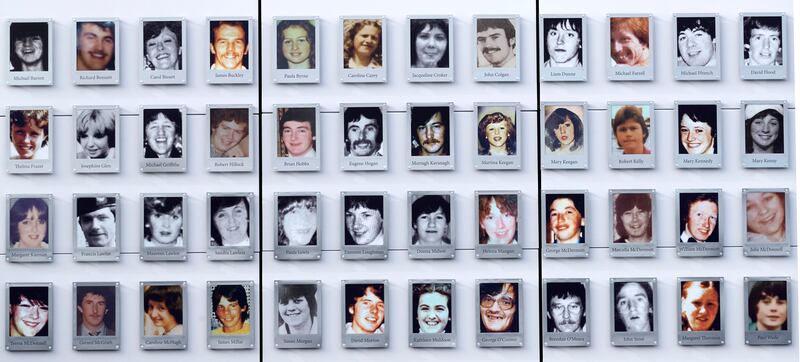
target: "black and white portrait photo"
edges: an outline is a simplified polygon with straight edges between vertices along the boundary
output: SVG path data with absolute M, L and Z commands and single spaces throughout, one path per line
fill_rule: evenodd
M 318 290 L 317 284 L 311 283 L 295 284 L 285 283 L 287 284 L 279 283 L 276 290 L 277 298 L 277 316 L 276 335 L 317 335 L 321 334 L 321 309 L 319 303 L 320 290 Z
M 344 153 L 345 157 L 367 157 L 376 156 L 381 157 L 387 151 L 383 150 L 384 132 L 383 122 L 384 120 L 383 110 L 379 107 L 347 107 L 344 111 L 343 115 L 344 137 Z
M 165 159 L 163 158 L 178 159 L 183 158 L 183 117 L 181 109 L 169 108 L 155 108 L 147 109 L 143 109 L 143 123 L 144 159 Z
M 163 70 L 180 70 L 184 69 L 183 51 L 183 22 L 179 20 L 153 20 L 142 22 L 143 68 L 150 71 Z
M 385 242 L 384 227 L 384 197 L 381 195 L 346 195 L 344 198 L 344 208 L 345 236 L 344 234 L 345 245 L 372 246 L 383 246 Z
M 76 195 L 75 205 L 76 217 L 76 248 L 114 248 L 118 246 L 117 236 L 119 229 L 117 217 L 118 209 L 118 198 L 110 195 Z
M 9 27 L 9 50 L 10 72 L 46 72 L 50 71 L 50 56 L 51 50 L 49 22 L 40 21 L 11 21 Z
M 184 201 L 182 196 L 145 196 L 143 199 L 143 233 L 144 237 L 143 242 L 143 248 L 149 248 L 163 247 L 176 248 L 184 247 Z
M 277 245 L 282 246 L 317 246 L 318 226 L 319 218 L 317 204 L 318 200 L 316 195 L 276 195 L 277 207 L 276 211 L 277 227 Z
M 411 38 L 410 65 L 413 68 L 450 68 L 450 19 L 437 19 L 429 18 L 427 19 L 410 19 L 410 40 Z
M 760 66 L 780 66 L 784 64 L 783 39 L 783 20 L 782 16 L 743 16 L 743 30 L 744 64 L 747 67 Z
M 583 34 L 583 18 L 543 18 L 546 50 L 543 54 L 544 68 L 579 68 L 583 67 L 583 48 L 582 44 Z
M 785 152 L 784 145 L 784 105 L 779 104 L 746 104 L 744 107 L 745 120 L 744 121 L 744 135 L 745 153 L 750 154 L 782 154 Z
M 450 195 L 446 194 L 441 195 L 429 194 L 416 194 L 410 195 L 411 209 L 411 227 L 412 231 L 411 245 L 422 246 L 436 246 L 440 247 L 452 244 L 451 237 L 452 231 L 450 230 L 451 216 L 451 212 Z
M 677 67 L 715 67 L 719 62 L 717 49 L 718 45 L 716 18 L 712 16 L 700 16 L 696 17 L 676 17 L 677 63 Z
M 76 159 L 113 159 L 117 158 L 116 141 L 117 143 L 116 131 L 118 120 L 118 109 L 98 108 L 96 109 L 82 109 L 78 110 L 75 116 L 76 143 Z
M 250 222 L 251 218 L 250 211 L 251 210 L 249 198 L 243 195 L 229 196 L 218 196 L 209 196 L 209 210 L 210 222 L 209 226 L 210 234 L 209 236 L 210 246 L 215 247 L 251 247 Z
M 613 303 L 614 319 L 614 332 L 651 332 L 655 331 L 655 315 L 654 282 L 650 281 L 631 281 L 614 281 L 612 284 L 614 305 Z

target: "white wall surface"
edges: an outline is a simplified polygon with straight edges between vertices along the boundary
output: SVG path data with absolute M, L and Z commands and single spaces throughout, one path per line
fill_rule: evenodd
M 54 85 L 49 87 L 18 87 L 0 86 L 0 107 L 30 105 L 53 105 L 55 116 L 50 125 L 51 141 L 54 148 L 54 173 L 47 175 L 11 175 L 0 171 L 0 183 L 4 194 L 31 193 L 53 193 L 54 209 L 51 213 L 53 230 L 54 262 L 42 264 L 0 262 L 0 282 L 54 282 L 54 299 L 50 307 L 54 317 L 54 348 L 52 352 L 20 353 L 0 352 L 0 361 L 106 361 L 110 359 L 161 361 L 187 360 L 210 361 L 224 357 L 245 361 L 257 361 L 259 344 L 252 350 L 218 352 L 206 350 L 206 282 L 210 280 L 258 280 L 258 261 L 238 262 L 210 262 L 206 260 L 206 192 L 258 192 L 258 160 L 253 173 L 207 173 L 205 164 L 208 151 L 208 125 L 205 114 L 206 104 L 258 104 L 258 85 L 210 86 L 205 82 L 208 47 L 206 16 L 249 16 L 257 19 L 257 0 L 233 0 L 220 7 L 218 2 L 203 0 L 159 1 L 155 0 L 129 1 L 82 0 L 78 2 L 53 1 L 3 3 L 2 22 L 14 18 L 48 17 L 54 19 Z M 117 352 L 77 352 L 72 350 L 72 282 L 119 281 L 121 286 L 121 350 Z M 72 193 L 118 192 L 121 197 L 121 261 L 114 263 L 77 263 L 72 261 Z M 140 306 L 139 281 L 187 280 L 188 312 L 185 318 L 189 339 L 187 351 L 139 351 Z M 187 172 L 178 174 L 144 174 L 139 171 L 141 132 L 138 123 L 139 105 L 185 104 L 188 110 L 187 129 L 189 146 Z M 144 86 L 139 84 L 138 55 L 141 42 L 138 38 L 139 17 L 180 16 L 186 18 L 188 31 L 184 36 L 184 51 L 188 51 L 188 81 L 186 85 L 162 86 Z M 76 86 L 72 84 L 72 19 L 76 17 L 118 17 L 120 21 L 120 86 Z M 142 220 L 139 193 L 186 192 L 188 197 L 184 222 L 189 254 L 188 262 L 139 262 L 139 250 Z M 116 148 L 121 157 L 120 174 L 73 174 L 71 161 L 75 153 L 74 127 L 72 117 L 72 105 L 120 105 L 121 116 L 117 128 L 121 141 Z M 7 30 L 2 30 L 0 38 L 0 48 L 5 59 L 8 47 Z M 0 220 L 7 220 L 7 211 L 4 206 L 0 211 Z M 7 221 L 2 221 L 2 230 L 6 230 Z
M 739 101 L 744 100 L 788 100 L 788 118 L 794 119 L 795 96 L 794 91 L 795 69 L 790 66 L 788 79 L 779 81 L 742 81 L 739 76 L 739 12 L 787 12 L 790 29 L 793 24 L 792 0 L 741 1 L 677 1 L 645 2 L 629 0 L 614 1 L 612 6 L 601 6 L 598 2 L 542 0 L 540 14 L 586 14 L 589 51 L 589 80 L 585 83 L 542 83 L 542 101 L 587 101 L 589 106 L 588 123 L 593 127 L 588 137 L 591 150 L 588 170 L 568 171 L 542 170 L 542 189 L 589 189 L 587 218 L 592 226 L 588 237 L 591 248 L 590 258 L 585 260 L 543 260 L 543 277 L 591 277 L 591 299 L 590 303 L 592 346 L 587 348 L 544 348 L 544 361 L 583 361 L 590 360 L 641 361 L 710 360 L 751 361 L 769 357 L 773 360 L 797 361 L 797 346 L 752 347 L 744 345 L 744 323 L 743 276 L 791 276 L 796 307 L 797 267 L 796 240 L 792 245 L 792 256 L 787 258 L 745 258 L 742 254 L 742 188 L 777 187 L 790 188 L 790 219 L 794 220 L 797 205 L 795 141 L 789 147 L 790 165 L 788 169 L 745 169 L 741 167 L 742 124 Z M 679 82 L 673 79 L 672 62 L 673 43 L 672 14 L 682 12 L 719 13 L 721 25 L 722 80 L 718 81 Z M 658 281 L 658 347 L 614 347 L 610 345 L 611 309 L 608 278 L 656 277 Z M 682 347 L 677 344 L 677 277 L 702 277 L 725 277 L 723 301 L 726 344 L 718 347 Z M 633 259 L 610 258 L 608 248 L 610 223 L 608 189 L 656 189 L 656 220 L 657 258 Z M 675 142 L 674 105 L 675 100 L 717 100 L 722 102 L 722 132 L 719 137 L 723 147 L 722 168 L 709 170 L 676 169 L 674 165 Z M 608 13 L 652 13 L 654 22 L 655 81 L 650 82 L 609 82 L 606 77 Z M 719 226 L 724 234 L 724 256 L 720 258 L 678 258 L 675 249 L 677 234 L 675 188 L 720 188 L 723 219 Z M 656 168 L 651 170 L 614 170 L 607 168 L 611 128 L 607 110 L 607 101 L 655 101 Z M 790 135 L 795 135 L 794 120 L 786 124 Z M 793 317 L 793 335 L 798 336 L 796 313 Z M 783 50 L 794 56 L 792 46 L 784 46 Z M 793 224 L 788 231 L 796 238 L 796 230 Z

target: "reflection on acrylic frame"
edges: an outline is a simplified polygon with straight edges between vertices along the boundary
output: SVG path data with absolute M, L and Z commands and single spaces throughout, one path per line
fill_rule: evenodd
M 788 34 L 791 30 L 787 23 L 787 15 L 781 11 L 773 13 L 739 13 L 739 20 L 740 48 L 739 65 L 741 78 L 745 80 L 782 80 L 787 78 L 788 66 L 791 62 L 788 50 L 793 46 Z
M 543 38 L 540 43 L 540 51 L 542 55 L 539 65 L 541 72 L 541 81 L 587 81 L 587 54 L 588 39 L 586 15 L 580 14 L 565 15 L 561 14 L 540 15 L 539 32 Z
M 455 140 L 453 130 L 456 124 L 452 101 L 447 103 L 407 103 L 407 115 L 410 144 L 410 155 L 408 159 L 408 170 L 453 170 L 455 166 Z
M 117 85 L 120 81 L 120 59 L 122 58 L 120 49 L 121 30 L 119 18 L 73 18 L 72 49 L 76 49 L 76 55 L 71 62 L 73 83 L 77 85 Z
M 140 195 L 141 215 L 142 216 L 140 246 L 140 261 L 187 261 L 188 237 L 188 196 L 184 193 L 149 193 Z
M 446 348 L 455 348 L 457 343 L 456 324 L 456 297 L 455 291 L 456 283 L 454 279 L 427 279 L 423 280 L 408 280 L 409 300 L 409 347 L 416 348 L 427 348 L 431 347 Z
M 723 255 L 724 237 L 723 233 L 724 227 L 722 189 L 676 189 L 675 198 L 677 202 L 676 215 L 676 234 L 678 238 L 676 242 L 676 249 L 678 257 L 719 257 Z
M 322 138 L 321 133 L 319 104 L 277 104 L 273 105 L 274 126 L 269 129 L 274 130 L 275 150 L 272 157 L 273 171 L 319 171 L 321 162 L 321 144 Z
M 745 344 L 750 345 L 788 345 L 792 343 L 793 298 L 791 287 L 791 279 L 787 277 L 744 277 L 744 296 L 745 306 L 744 310 Z
M 5 301 L 8 312 L 5 319 L 5 351 L 49 351 L 53 349 L 53 322 L 55 313 L 52 283 L 5 283 L 6 295 Z M 23 321 L 16 323 L 17 315 L 21 313 L 23 298 L 31 305 L 27 310 L 34 310 L 39 314 L 39 319 L 30 323 Z
M 190 322 L 188 311 L 187 283 L 183 281 L 160 281 L 158 282 L 140 282 L 139 301 L 139 307 L 142 311 L 140 328 L 140 350 L 187 350 L 188 334 Z M 150 316 L 154 310 L 169 316 L 156 319 Z
M 541 154 L 541 169 L 588 169 L 589 131 L 587 102 L 541 102 L 542 111 L 540 121 L 543 138 L 540 142 Z
M 655 108 L 653 102 L 608 102 L 608 118 L 610 122 L 609 168 L 614 169 L 636 169 L 655 168 L 656 135 L 655 130 Z
M 723 285 L 724 278 L 718 277 L 702 277 L 700 278 L 678 278 L 677 293 L 678 316 L 677 320 L 678 334 L 678 344 L 686 346 L 705 345 L 725 345 L 723 305 L 724 295 Z M 703 310 L 697 311 L 699 305 L 703 305 Z
M 340 83 L 383 83 L 387 82 L 388 38 L 387 34 L 388 24 L 385 16 L 339 16 L 341 55 L 342 62 L 339 68 Z M 369 52 L 369 58 L 365 59 L 357 54 L 365 50 Z M 357 36 L 367 40 L 357 41 Z M 359 51 L 355 48 L 367 48 Z
M 480 348 L 493 347 L 524 347 L 524 331 L 523 324 L 524 316 L 523 279 L 476 279 L 475 284 L 477 307 L 476 346 Z M 498 315 L 503 315 L 499 319 Z
M 111 262 L 119 261 L 121 245 L 123 238 L 121 231 L 122 215 L 120 193 L 104 193 L 102 194 L 73 194 L 73 230 L 74 241 L 73 260 L 80 262 L 100 261 Z
M 207 259 L 214 261 L 245 261 L 254 259 L 254 247 L 258 244 L 257 217 L 256 212 L 257 208 L 254 204 L 254 194 L 250 192 L 232 193 L 207 193 L 207 238 L 208 242 Z
M 38 19 L 11 19 L 7 21 L 9 38 L 9 44 L 13 44 L 14 51 L 9 53 L 9 62 L 7 84 L 13 86 L 30 86 L 37 85 L 48 86 L 53 84 L 53 45 L 54 41 L 53 32 L 53 20 L 49 18 L 42 18 Z
M 211 84 L 253 84 L 253 69 L 257 67 L 255 54 L 257 41 L 253 27 L 253 19 L 249 17 L 210 17 L 206 19 L 210 50 L 208 54 L 209 60 L 205 65 L 207 70 L 207 81 Z M 226 39 L 218 39 L 217 35 L 227 28 Z M 232 43 L 232 50 L 228 50 Z M 232 52 L 233 57 L 229 56 Z
M 7 170 L 8 174 L 44 174 L 53 172 L 53 158 L 54 140 L 56 133 L 54 127 L 54 115 L 53 108 L 48 106 L 30 106 L 26 107 L 6 107 L 7 132 L 9 139 Z
M 589 303 L 590 281 L 586 278 L 560 278 L 556 279 L 542 279 L 543 289 L 541 305 L 542 320 L 546 322 L 542 323 L 542 334 L 545 347 L 587 347 L 591 344 Z
M 656 195 L 654 189 L 613 189 L 608 191 L 609 208 L 608 214 L 611 219 L 609 231 L 609 249 L 611 257 L 655 257 L 657 243 L 657 227 L 655 223 L 657 219 L 656 206 Z
M 254 323 L 257 319 L 255 311 L 257 304 L 255 286 L 254 281 L 208 281 L 207 286 L 207 300 L 208 306 L 206 310 L 208 320 L 207 335 L 207 348 L 223 350 L 240 349 L 253 349 L 255 345 L 254 332 L 257 328 Z
M 305 193 L 301 192 L 279 193 L 274 194 L 274 243 L 275 253 L 274 258 L 278 260 L 317 260 L 321 258 L 322 243 L 321 222 L 321 210 L 322 200 L 321 193 L 317 192 Z
M 142 43 L 139 54 L 139 82 L 146 85 L 151 84 L 185 84 L 187 77 L 188 34 L 185 19 L 181 17 L 147 17 L 140 18 L 139 31 L 139 37 Z
M 412 82 L 453 82 L 454 77 L 453 24 L 453 18 L 451 14 L 444 16 L 406 16 L 408 41 L 408 56 L 406 65 L 407 71 L 407 81 Z
M 518 82 L 521 78 L 521 48 L 525 46 L 521 37 L 521 21 L 519 15 L 474 15 L 472 25 L 476 42 L 473 49 L 473 79 L 478 82 Z
M 274 306 L 275 310 L 274 343 L 275 348 L 288 349 L 320 349 L 322 344 L 323 316 L 322 284 L 320 280 L 307 280 L 299 281 L 275 280 L 274 284 L 275 290 Z M 307 316 L 307 319 L 303 320 L 294 315 L 295 311 L 303 308 L 308 308 L 307 312 L 299 314 L 301 318 Z M 305 303 L 299 301 L 304 299 Z
M 792 134 L 786 130 L 791 123 L 791 115 L 787 108 L 787 102 L 783 100 L 778 100 L 768 101 L 741 101 L 741 121 L 743 121 L 743 132 L 744 138 L 741 143 L 742 161 L 743 168 L 789 168 L 789 156 L 790 146 L 794 140 Z
M 347 260 L 386 259 L 388 255 L 389 234 L 387 224 L 389 219 L 388 192 L 340 192 L 341 204 L 342 243 L 341 258 Z
M 388 301 L 389 285 L 387 280 L 342 280 L 341 284 L 342 308 L 342 348 L 389 348 L 389 305 Z M 368 309 L 362 312 L 363 307 Z
M 612 346 L 654 346 L 658 344 L 658 319 L 656 278 L 610 278 L 610 317 L 613 322 L 610 326 L 611 342 Z
M 673 35 L 672 60 L 674 77 L 677 80 L 721 80 L 721 47 L 722 41 L 719 14 L 713 13 L 680 13 L 673 15 L 672 33 Z
M 54 199 L 52 194 L 6 194 L 6 207 L 9 223 L 7 234 L 6 254 L 5 259 L 10 262 L 53 262 L 53 249 Z M 25 233 L 25 227 L 22 223 L 29 221 L 28 231 L 32 231 L 32 234 Z
M 742 205 L 743 225 L 742 235 L 746 235 L 743 245 L 743 252 L 745 256 L 791 256 L 792 233 L 790 228 L 793 218 L 790 206 L 790 192 L 789 188 L 777 189 L 750 189 L 744 188 L 742 192 Z
M 254 159 L 256 153 L 254 140 L 258 134 L 256 127 L 257 122 L 253 122 L 253 109 L 251 105 L 240 104 L 242 105 L 207 105 L 206 112 L 209 126 L 210 148 L 207 161 L 207 168 L 209 172 L 249 172 L 253 170 Z
M 73 172 L 78 173 L 118 173 L 120 169 L 121 145 L 121 122 L 119 106 L 107 106 L 94 105 L 90 106 L 73 106 L 73 120 L 75 127 L 75 156 L 73 160 Z
M 608 23 L 607 32 L 609 43 L 607 63 L 607 71 L 608 79 L 612 81 L 654 81 L 654 62 L 655 58 L 653 16 L 649 14 L 607 14 Z M 633 28 L 642 29 L 647 28 L 646 33 L 638 33 L 631 30 Z M 632 32 L 635 39 L 628 38 Z
M 339 111 L 342 130 L 342 138 L 344 145 L 344 150 L 340 157 L 340 166 L 343 171 L 386 171 L 388 167 L 389 138 L 387 133 L 389 129 L 386 125 L 388 121 L 385 103 L 341 103 Z
M 409 237 L 408 252 L 409 259 L 455 259 L 455 235 L 456 225 L 454 211 L 458 209 L 452 206 L 455 201 L 454 192 L 430 191 L 407 191 L 409 220 L 408 233 Z
M 675 101 L 674 124 L 672 128 L 676 130 L 677 138 L 677 151 L 675 155 L 675 164 L 677 168 L 722 168 L 723 141 L 721 141 L 723 120 L 721 110 L 721 103 L 717 101 Z
M 320 79 L 320 56 L 321 52 L 320 21 L 319 17 L 273 17 L 274 41 L 272 61 L 273 66 L 272 79 L 274 83 L 282 84 L 319 83 Z
M 142 149 L 140 163 L 140 171 L 145 173 L 150 172 L 176 172 L 181 173 L 186 171 L 188 151 L 188 133 L 187 110 L 185 105 L 167 105 L 163 106 L 140 106 L 139 123 L 142 134 Z
M 522 258 L 523 224 L 519 220 L 524 220 L 521 202 L 521 193 L 518 189 L 511 191 L 475 191 L 476 244 L 475 248 L 476 258 L 483 259 L 505 259 Z
M 90 351 L 105 350 L 120 350 L 121 318 L 120 320 L 121 302 L 119 290 L 120 282 L 82 282 L 73 284 L 73 310 L 75 315 L 72 321 L 72 341 L 73 349 Z M 99 313 L 101 319 L 97 322 L 98 316 Z M 90 315 L 84 318 L 85 313 Z
M 519 103 L 483 103 L 477 102 L 473 105 L 475 142 L 474 165 L 477 170 L 519 170 L 522 166 L 521 159 L 523 142 L 523 130 Z
M 540 223 L 543 225 L 541 239 L 543 243 L 543 256 L 547 258 L 589 258 L 589 221 L 588 201 L 587 196 L 588 190 L 543 190 L 541 200 L 545 200 L 540 211 L 541 219 Z

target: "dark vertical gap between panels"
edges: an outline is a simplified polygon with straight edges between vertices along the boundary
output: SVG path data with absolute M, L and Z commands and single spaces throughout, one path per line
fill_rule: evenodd
M 541 70 L 539 66 L 540 62 L 540 36 L 539 32 L 540 0 L 535 0 L 535 16 L 534 20 L 536 40 L 535 42 L 536 66 L 536 102 L 535 109 L 537 109 L 535 122 L 536 126 L 536 146 L 537 160 L 536 164 L 537 174 L 537 191 L 536 195 L 537 201 L 537 210 L 541 210 L 542 202 L 541 198 L 542 184 L 541 153 L 541 148 L 538 142 L 541 142 L 539 122 L 541 110 L 541 87 L 540 74 Z M 539 245 L 538 260 L 538 304 L 543 300 L 543 280 L 542 275 L 543 267 L 542 248 L 543 242 L 541 239 L 542 232 L 541 217 L 536 221 L 538 234 L 536 239 Z M 536 311 L 538 315 L 539 341 L 538 345 L 540 362 L 544 362 L 543 332 L 542 334 L 544 320 L 543 322 L 541 310 L 544 307 L 540 304 Z
M 258 255 L 259 271 L 258 279 L 259 301 L 258 300 L 259 310 L 258 316 L 259 322 L 259 342 L 258 346 L 259 350 L 259 361 L 263 362 L 265 346 L 264 341 L 264 293 L 263 270 L 264 265 L 263 260 L 263 207 L 263 165 L 262 161 L 263 155 L 263 131 L 262 114 L 263 104 L 262 57 L 264 49 L 262 39 L 262 0 L 257 0 L 258 49 L 257 54 L 258 99 L 258 175 L 258 200 L 259 210 L 258 217 L 259 251 Z

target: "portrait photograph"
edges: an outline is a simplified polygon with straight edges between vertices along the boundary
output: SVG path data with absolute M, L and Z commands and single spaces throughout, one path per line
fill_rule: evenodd
M 718 138 L 722 134 L 721 105 L 719 101 L 708 102 L 700 101 L 676 101 L 674 116 L 676 133 L 677 153 L 675 153 L 675 165 L 679 168 L 722 168 L 722 143 Z
M 50 123 L 52 115 L 52 108 L 46 107 L 45 108 L 27 109 L 8 108 L 9 134 L 9 160 L 15 161 L 46 160 L 52 160 L 52 154 L 49 144 Z
M 410 132 L 411 138 L 410 142 L 411 146 L 410 148 L 412 157 L 423 156 L 451 156 L 451 106 L 428 106 L 416 105 L 410 107 Z
M 385 244 L 384 225 L 384 205 L 385 201 L 383 195 L 345 195 L 343 199 L 344 210 L 343 208 L 345 227 L 344 244 L 355 246 L 382 246 Z
M 520 317 L 522 306 L 520 303 L 520 283 L 481 283 L 479 286 L 479 309 L 480 333 L 519 333 L 521 330 Z
M 119 224 L 117 216 L 119 212 L 119 194 L 77 194 L 74 196 L 75 208 L 75 231 L 76 249 L 87 248 L 117 248 L 119 244 L 117 237 L 120 232 Z
M 322 331 L 321 326 L 321 307 L 320 303 L 321 290 L 318 286 L 318 283 L 305 283 L 293 284 L 289 282 L 282 282 L 277 285 L 276 293 L 277 295 L 277 310 L 276 327 L 277 331 L 276 335 L 282 336 L 297 335 L 321 335 Z
M 211 315 L 209 319 L 209 326 L 210 336 L 244 336 L 251 335 L 251 306 L 254 306 L 251 287 L 251 283 L 225 283 L 209 282 L 209 286 L 210 298 L 209 303 Z
M 786 23 L 786 15 L 782 13 L 740 13 L 739 26 L 741 36 L 740 45 L 741 58 L 739 62 L 742 79 L 785 79 L 787 75 L 787 66 L 790 62 L 788 58 L 788 52 L 784 51 L 784 45 L 790 46 L 791 42 L 785 33 L 789 28 Z
M 519 194 L 481 194 L 477 196 L 478 236 L 478 243 L 484 245 L 518 245 L 518 225 L 519 207 L 518 202 Z
M 7 341 L 12 342 L 18 337 L 31 340 L 35 337 L 52 337 L 49 308 L 51 304 L 52 294 L 51 287 L 46 284 L 19 284 L 12 283 L 6 284 L 8 307 L 8 323 L 7 336 L 12 338 L 6 338 Z M 47 350 L 47 346 L 30 346 L 26 349 L 24 343 L 9 343 L 5 344 L 12 350 L 35 350 L 42 349 Z
M 97 283 L 75 283 L 75 330 L 74 332 L 76 337 L 115 337 L 118 323 L 117 302 L 118 292 L 117 287 L 113 283 L 101 285 Z
M 650 244 L 654 242 L 654 226 L 655 202 L 653 193 L 649 192 L 611 192 L 610 196 L 612 203 L 612 214 L 613 220 L 611 233 L 614 244 Z
M 680 80 L 720 80 L 720 47 L 721 41 L 718 37 L 720 33 L 717 14 L 674 14 L 673 19 L 673 30 L 675 46 L 674 50 L 675 58 L 673 63 L 675 79 Z
M 228 196 L 214 195 L 209 195 L 208 199 L 209 207 L 209 241 L 211 247 L 251 247 L 250 223 L 251 217 L 250 211 L 251 209 L 249 196 L 244 195 L 232 195 Z
M 715 190 L 707 190 L 704 192 L 678 192 L 680 216 L 680 220 L 678 228 L 681 243 L 716 243 L 720 242 L 721 225 L 718 226 L 721 211 L 719 193 Z
M 510 156 L 517 155 L 517 135 L 519 134 L 517 130 L 517 109 L 513 106 L 497 106 L 483 105 L 477 107 L 477 123 L 478 155 L 483 156 Z
M 143 327 L 142 329 L 145 349 L 148 349 L 147 337 L 186 337 L 186 331 L 184 325 L 184 315 L 187 304 L 184 293 L 185 283 L 173 283 L 167 282 L 151 283 L 141 282 Z M 152 349 L 184 349 L 174 346 L 166 348 L 155 345 Z
M 367 280 L 363 281 L 342 281 L 343 312 L 342 343 L 344 348 L 388 348 L 389 339 L 388 318 L 388 282 L 384 280 Z M 366 334 L 370 338 L 365 338 Z
M 588 303 L 586 286 L 582 282 L 576 281 L 571 282 L 550 282 L 546 284 L 546 314 L 547 318 L 546 327 L 548 333 L 574 333 L 587 332 L 587 315 Z
M 317 42 L 320 37 L 319 27 L 320 21 L 318 17 L 274 17 L 273 20 L 275 37 L 273 81 L 277 83 L 318 83 L 320 78 L 320 62 Z
M 612 281 L 613 294 L 614 332 L 626 332 L 630 333 L 647 332 L 655 332 L 656 317 L 655 281 L 651 280 L 646 280 L 636 281 L 632 280 L 622 281 Z
M 321 258 L 321 240 L 318 239 L 321 220 L 321 214 L 319 210 L 319 200 L 321 196 L 319 193 L 275 193 L 275 219 L 274 224 L 275 236 L 275 257 L 279 260 L 313 260 Z
M 227 19 L 225 20 L 209 20 L 209 29 L 210 45 L 209 62 L 211 70 L 247 70 L 250 66 L 250 50 L 249 21 L 246 19 L 239 19 L 235 20 Z
M 52 85 L 52 36 L 51 19 L 13 19 L 8 21 L 9 47 L 9 64 L 8 85 Z
M 583 17 L 574 17 L 552 18 L 544 17 L 543 21 L 546 50 L 543 54 L 543 68 L 583 68 L 583 61 L 584 53 L 582 44 L 583 42 Z
M 51 221 L 50 215 L 51 201 L 43 197 L 15 197 L 9 196 L 8 201 L 9 208 L 8 209 L 9 230 L 8 237 L 9 242 L 8 249 L 51 249 L 50 240 L 51 231 L 49 226 Z
M 511 18 L 501 18 L 479 17 L 475 19 L 476 23 L 475 32 L 477 43 L 477 68 L 517 68 L 517 45 L 518 23 L 519 19 L 515 17 Z
M 119 59 L 116 54 L 119 48 L 119 20 L 115 18 L 87 18 L 74 20 L 75 32 L 74 43 L 76 51 L 76 55 L 73 62 L 74 66 L 73 79 L 75 83 L 80 85 L 103 84 L 119 84 Z
M 142 110 L 143 123 L 144 159 L 165 159 L 163 158 L 178 159 L 183 158 L 183 123 L 184 115 L 181 109 L 175 108 L 146 108 Z
M 747 305 L 747 313 L 748 317 L 747 326 L 747 332 L 756 332 L 789 331 L 790 312 L 789 293 L 789 283 L 785 280 L 752 280 L 745 284 L 748 292 Z
M 420 18 L 418 19 L 409 19 L 410 25 L 410 66 L 413 68 L 450 68 L 450 18 L 444 18 L 440 19 L 434 18 L 430 18 L 424 19 Z
M 387 128 L 385 127 L 386 107 L 385 103 L 372 103 L 368 104 L 340 104 L 340 119 L 343 128 L 342 135 L 344 150 L 340 159 L 342 171 L 383 171 L 387 169 L 388 143 L 389 138 L 386 134 Z
M 619 14 L 615 15 L 608 15 L 609 27 L 608 37 L 609 41 L 609 55 L 607 62 L 607 73 L 610 80 L 615 81 L 648 81 L 654 79 L 653 54 L 654 49 L 652 44 L 654 37 L 652 33 L 653 29 L 652 16 L 648 14 Z
M 584 121 L 586 116 L 584 107 L 577 105 L 565 105 L 561 106 L 553 105 L 546 105 L 544 111 L 544 143 L 546 147 L 547 153 L 554 155 L 579 155 L 584 153 Z
M 455 280 L 409 280 L 408 287 L 410 299 L 409 309 L 410 313 L 409 346 L 413 348 L 420 347 L 424 348 L 429 347 L 452 348 L 456 347 L 456 337 L 454 325 L 455 321 Z
M 787 168 L 789 163 L 788 144 L 792 142 L 791 135 L 787 130 L 790 116 L 787 112 L 787 103 L 783 101 L 741 101 L 741 116 L 744 123 L 742 150 L 742 167 L 747 168 Z
M 143 249 L 154 248 L 185 248 L 184 233 L 184 223 L 185 217 L 184 198 L 182 195 L 168 196 L 146 196 L 142 195 L 143 215 L 143 238 L 142 245 Z
M 383 55 L 384 51 L 383 33 L 383 29 L 385 18 L 358 19 L 342 19 L 343 45 L 343 67 L 346 69 L 371 69 L 382 68 L 384 59 Z
M 547 209 L 547 215 L 545 242 L 548 244 L 586 244 L 586 225 L 585 194 L 579 193 L 557 193 L 557 194 L 545 194 L 545 202 Z
M 648 104 L 632 104 L 630 105 L 611 105 L 609 108 L 612 116 L 611 120 L 612 132 L 612 149 L 615 154 L 628 155 L 643 155 L 652 153 L 654 140 L 649 137 L 651 129 L 651 117 L 652 107 Z
M 303 158 L 310 159 L 317 158 L 317 107 L 282 107 L 276 108 L 277 130 L 277 157 L 284 158 Z
M 451 237 L 453 231 L 451 231 L 451 194 L 409 193 L 410 211 L 411 245 L 437 247 L 447 246 L 452 244 Z
M 83 160 L 112 160 L 117 158 L 116 144 L 118 139 L 116 130 L 119 116 L 119 107 L 90 108 L 76 108 L 74 117 L 75 121 L 76 143 L 76 159 Z
M 681 332 L 718 332 L 722 331 L 722 308 L 721 299 L 722 291 L 720 278 L 704 279 L 679 279 L 680 297 L 679 303 L 680 307 L 680 322 L 679 341 L 681 341 Z
M 145 84 L 181 84 L 186 82 L 186 57 L 187 51 L 184 46 L 184 35 L 186 31 L 184 18 L 140 18 L 140 36 L 142 40 L 142 46 L 140 66 L 140 83 Z
M 789 220 L 788 193 L 786 189 L 743 189 L 744 207 L 744 214 L 746 222 L 746 243 L 783 244 L 788 244 L 790 241 L 789 231 L 787 227 L 787 220 Z
M 211 143 L 209 157 L 213 159 L 220 158 L 245 158 L 250 157 L 250 108 L 237 108 L 219 107 L 219 108 L 209 108 L 210 137 Z

